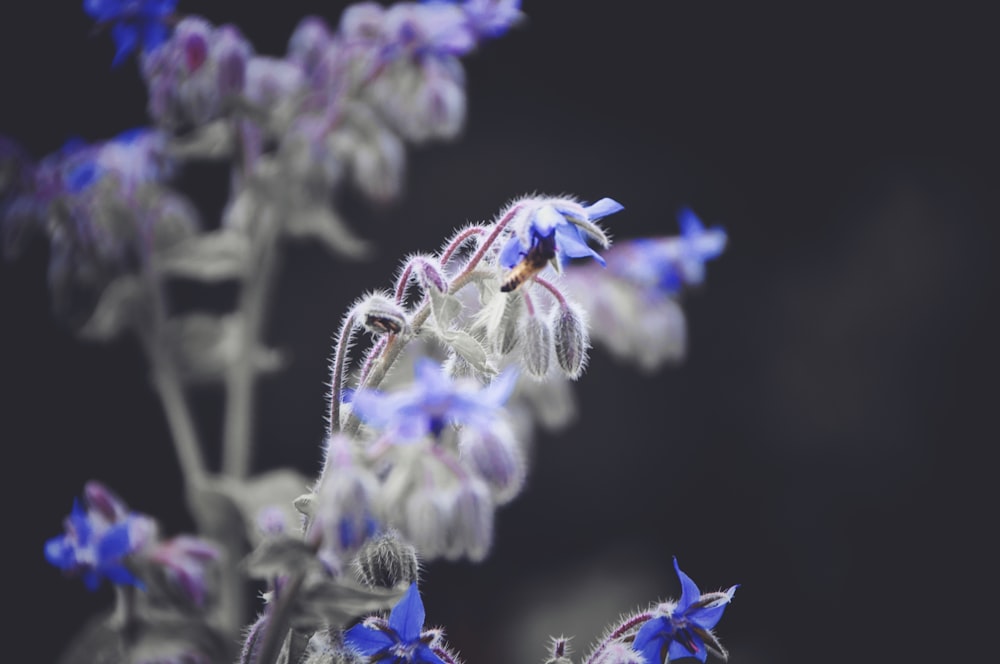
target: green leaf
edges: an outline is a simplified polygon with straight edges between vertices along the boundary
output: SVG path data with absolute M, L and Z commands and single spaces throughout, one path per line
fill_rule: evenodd
M 126 275 L 114 279 L 104 288 L 90 317 L 77 333 L 81 338 L 94 341 L 110 341 L 138 322 L 148 313 L 147 306 L 148 301 L 143 283 L 139 277 L 132 275 Z
M 370 256 L 372 252 L 372 244 L 356 236 L 338 214 L 326 204 L 315 203 L 305 205 L 292 212 L 285 220 L 285 231 L 291 238 L 318 241 L 333 254 L 347 258 L 359 260 Z
M 243 234 L 233 230 L 223 229 L 193 237 L 169 248 L 155 257 L 154 264 L 157 270 L 168 276 L 187 278 L 207 282 L 214 282 L 244 278 L 249 268 L 251 255 L 251 246 L 248 238 Z

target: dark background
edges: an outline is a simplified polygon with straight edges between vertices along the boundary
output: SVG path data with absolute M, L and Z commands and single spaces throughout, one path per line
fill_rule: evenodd
M 526 493 L 499 513 L 495 551 L 484 565 L 431 564 L 423 585 L 429 622 L 443 624 L 469 664 L 542 661 L 546 634 L 574 634 L 579 655 L 619 613 L 678 592 L 671 556 L 705 589 L 743 584 L 718 630 L 737 663 L 986 660 L 987 540 L 997 524 L 990 450 L 996 443 L 996 377 L 987 360 L 997 337 L 990 291 L 998 209 L 997 41 L 985 13 L 915 4 L 813 7 L 629 1 L 526 0 L 527 24 L 468 58 L 469 122 L 461 142 L 413 150 L 406 197 L 384 209 L 346 201 L 358 233 L 379 243 L 379 255 L 367 265 L 346 265 L 309 246 L 290 250 L 268 339 L 294 355 L 291 370 L 264 383 L 260 403 L 258 468 L 290 464 L 315 473 L 322 430 L 329 341 L 345 305 L 363 290 L 386 285 L 399 257 L 412 250 L 433 250 L 457 224 L 491 217 L 508 199 L 526 192 L 572 193 L 589 200 L 611 195 L 627 207 L 608 222 L 617 238 L 675 232 L 674 211 L 684 204 L 731 234 L 726 256 L 709 266 L 708 286 L 687 300 L 691 356 L 678 368 L 643 377 L 597 350 L 578 391 L 583 419 L 562 435 L 541 438 Z M 20 262 L 0 266 L 0 400 L 6 453 L 4 566 L 8 603 L 18 608 L 5 640 L 34 661 L 51 661 L 84 618 L 111 602 L 107 587 L 93 596 L 46 564 L 41 549 L 89 478 L 103 479 L 139 510 L 159 516 L 168 534 L 190 529 L 166 426 L 134 342 L 88 346 L 51 320 L 45 277 L 46 249 L 39 244 Z M 111 71 L 111 37 L 89 38 L 90 22 L 76 3 L 20 5 L 0 18 L 1 129 L 40 156 L 75 134 L 94 141 L 145 122 L 144 90 L 133 63 Z M 280 54 L 299 16 L 314 12 L 335 23 L 342 3 L 303 0 L 260 3 L 181 1 L 181 10 L 239 24 L 261 53 Z M 218 395 L 199 391 L 196 405 L 206 439 L 217 436 Z M 214 172 L 187 172 L 210 208 L 222 203 Z

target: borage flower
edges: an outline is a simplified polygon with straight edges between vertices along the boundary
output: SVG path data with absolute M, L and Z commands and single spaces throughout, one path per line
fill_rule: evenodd
M 392 610 L 387 622 L 380 618 L 371 618 L 344 633 L 344 643 L 379 664 L 445 664 L 431 647 L 440 637 L 440 630 L 423 631 L 425 612 L 416 583 L 412 583 L 404 596 Z
M 542 270 L 546 264 L 551 264 L 557 271 L 561 271 L 563 263 L 569 259 L 591 257 L 604 266 L 605 260 L 588 245 L 585 238 L 589 237 L 606 249 L 611 243 L 602 229 L 594 221 L 624 209 L 621 204 L 611 198 L 604 198 L 587 207 L 568 199 L 546 199 L 521 203 L 524 209 L 517 211 L 515 219 L 511 222 L 512 234 L 500 252 L 498 264 L 513 271 L 505 280 L 501 287 L 504 292 L 514 290 L 522 283 Z
M 126 557 L 144 548 L 153 537 L 155 526 L 150 518 L 134 513 L 124 513 L 124 508 L 116 498 L 111 501 L 96 501 L 90 497 L 96 493 L 88 488 L 89 509 L 84 509 L 79 500 L 75 500 L 72 511 L 65 521 L 66 534 L 48 539 L 45 545 L 45 557 L 52 564 L 69 573 L 81 575 L 88 590 L 96 590 L 103 578 L 115 584 L 142 587 L 141 583 L 125 565 Z
M 501 407 L 507 400 L 514 388 L 517 376 L 515 370 L 509 369 L 496 378 L 489 386 L 483 387 L 475 380 L 452 380 L 436 362 L 425 358 L 416 363 L 414 384 L 408 388 L 389 394 L 373 390 L 359 390 L 353 397 L 353 413 L 369 424 L 385 430 L 386 436 L 394 442 L 411 442 L 430 434 L 438 438 L 447 424 L 452 423 L 487 429 L 497 420 Z
M 633 649 L 643 655 L 646 664 L 659 664 L 691 656 L 705 663 L 709 651 L 723 659 L 729 656 L 711 630 L 720 620 L 726 606 L 731 600 L 738 586 L 733 586 L 725 591 L 702 594 L 697 586 L 679 567 L 675 556 L 674 565 L 682 586 L 682 595 L 677 603 L 668 602 L 659 605 L 651 618 L 638 630 L 633 643 Z
M 112 66 L 119 66 L 126 56 L 141 46 L 144 52 L 149 52 L 167 40 L 169 32 L 166 19 L 175 11 L 177 0 L 84 0 L 84 10 L 101 25 L 112 24 L 112 35 L 117 49 Z

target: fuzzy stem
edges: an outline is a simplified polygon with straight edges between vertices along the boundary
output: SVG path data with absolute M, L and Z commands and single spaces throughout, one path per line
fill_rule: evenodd
M 289 627 L 291 616 L 291 610 L 297 595 L 303 584 L 305 577 L 305 572 L 296 572 L 281 589 L 265 632 L 255 664 L 275 664 L 280 653 L 280 649 Z
M 372 368 L 374 359 L 383 351 L 390 337 L 388 336 L 381 336 L 371 348 L 364 361 L 359 373 L 359 384 L 364 384 Z
M 538 276 L 535 276 L 534 281 L 544 288 L 549 291 L 558 302 L 561 308 L 566 309 L 568 306 L 567 302 L 564 296 L 554 284 Z
M 630 618 L 617 628 L 606 636 L 598 646 L 594 650 L 583 664 L 592 664 L 600 653 L 606 648 L 609 643 L 619 638 L 640 624 L 645 622 L 652 618 L 653 614 L 649 612 L 643 612 Z
M 353 306 L 343 320 L 338 334 L 334 352 L 334 356 L 331 362 L 330 394 L 329 398 L 328 435 L 341 430 L 340 415 L 344 373 L 345 375 L 348 350 L 352 342 L 356 324 L 357 311 Z
M 485 233 L 487 229 L 477 226 L 466 229 L 457 235 L 448 245 L 441 255 L 440 260 L 442 266 L 445 266 L 457 250 L 470 238 L 476 235 L 481 235 Z

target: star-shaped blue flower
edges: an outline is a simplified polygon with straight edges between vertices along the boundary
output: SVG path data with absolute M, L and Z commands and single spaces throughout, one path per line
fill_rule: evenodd
M 119 66 L 126 56 L 141 46 L 144 52 L 149 52 L 167 40 L 170 33 L 165 20 L 175 11 L 177 0 L 84 0 L 84 10 L 100 24 L 112 24 L 112 35 L 117 48 L 112 66 Z
M 347 645 L 370 658 L 372 662 L 379 662 L 383 664 L 443 664 L 441 658 L 436 655 L 429 644 L 434 635 L 422 635 L 425 612 L 416 584 L 413 583 L 398 604 L 392 609 L 387 623 L 379 619 L 371 619 L 348 630 L 344 635 L 344 640 Z
M 114 584 L 142 586 L 141 582 L 124 565 L 124 557 L 133 552 L 133 544 L 130 532 L 130 516 L 116 523 L 109 523 L 96 511 L 87 512 L 76 499 L 71 513 L 66 521 L 66 534 L 52 538 L 45 543 L 45 558 L 52 564 L 67 572 L 81 575 L 88 590 L 96 590 L 102 579 L 106 578 Z
M 680 569 L 675 557 L 674 565 L 682 586 L 681 598 L 676 604 L 668 603 L 660 605 L 655 616 L 647 621 L 638 631 L 633 642 L 633 649 L 643 655 L 646 664 L 660 664 L 682 658 L 693 657 L 705 663 L 709 650 L 723 658 L 728 656 L 711 630 L 720 620 L 726 606 L 731 600 L 738 586 L 733 586 L 726 591 L 702 594 L 695 583 Z
M 555 199 L 530 208 L 523 221 L 513 224 L 513 233 L 500 252 L 498 263 L 509 270 L 526 258 L 540 265 L 550 261 L 558 271 L 567 259 L 574 258 L 592 257 L 604 266 L 605 260 L 588 245 L 585 238 L 589 236 L 606 247 L 609 241 L 594 221 L 624 209 L 620 203 L 609 198 L 604 198 L 591 205 L 582 206 L 572 201 Z
M 415 364 L 415 383 L 406 389 L 387 394 L 374 390 L 360 390 L 352 396 L 353 412 L 368 424 L 383 429 L 392 442 L 411 442 L 430 434 L 438 437 L 448 423 L 488 429 L 500 415 L 500 409 L 513 391 L 516 381 L 516 371 L 508 370 L 497 377 L 489 386 L 483 387 L 475 380 L 452 380 L 437 362 L 424 358 Z

